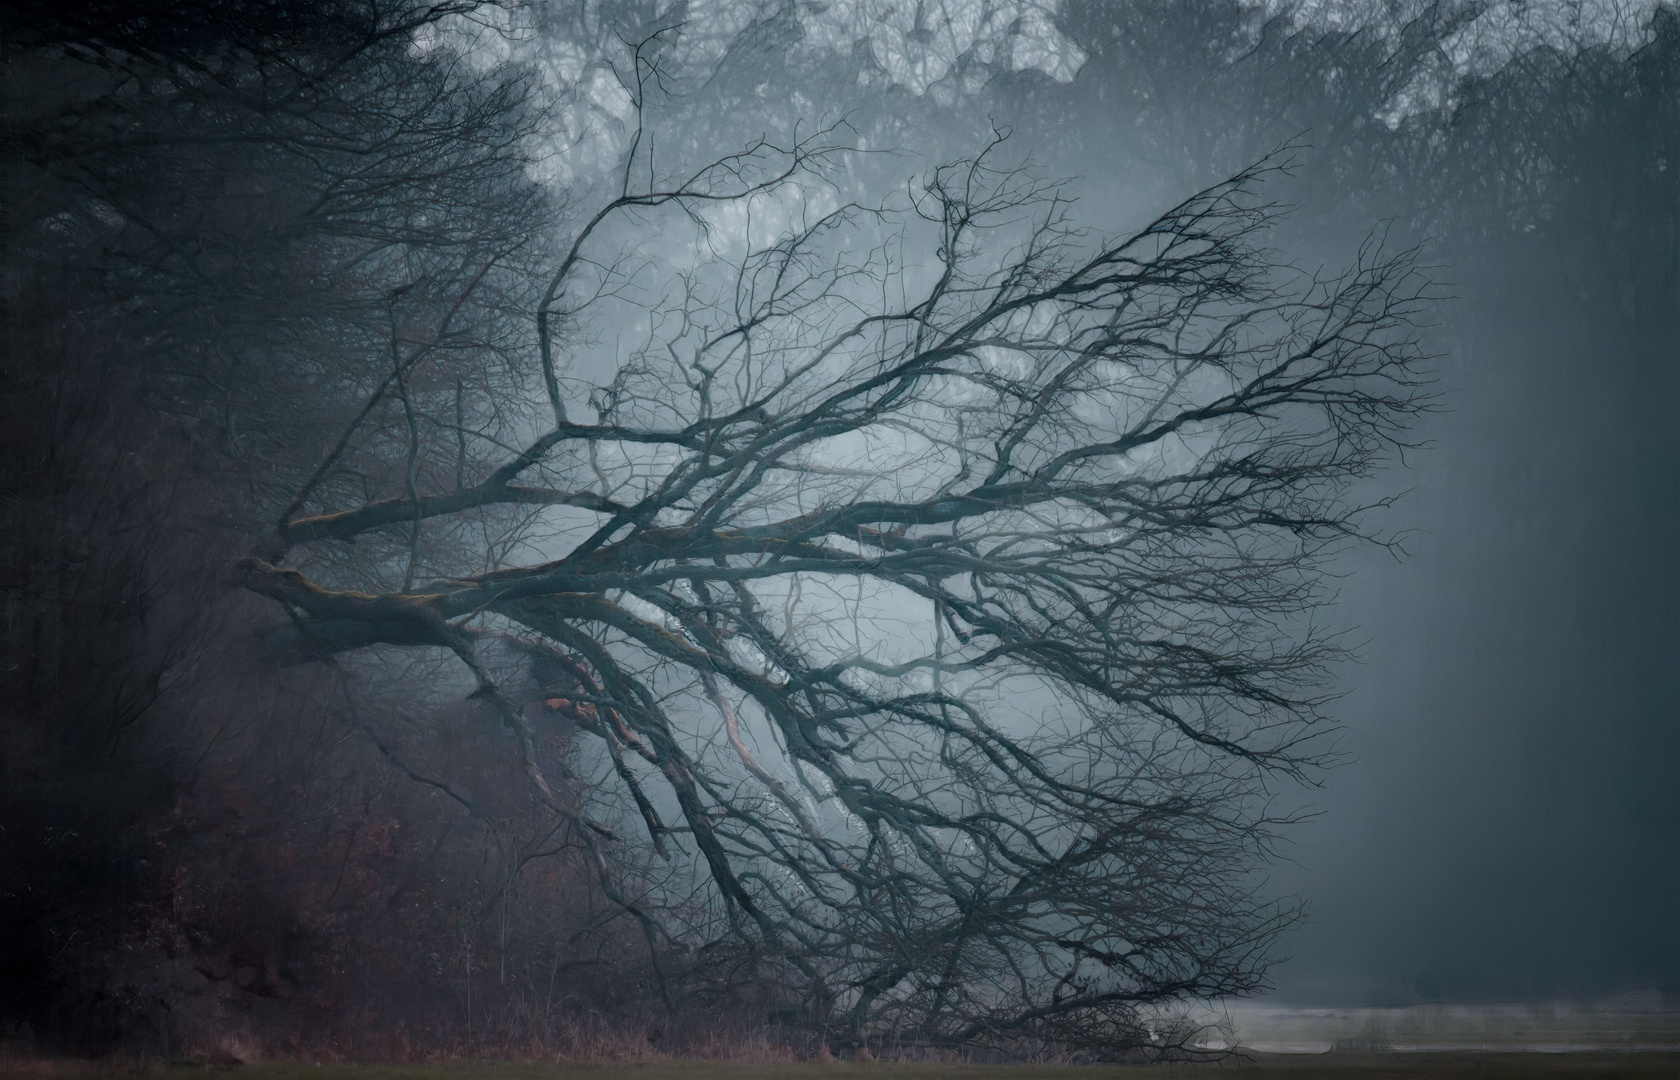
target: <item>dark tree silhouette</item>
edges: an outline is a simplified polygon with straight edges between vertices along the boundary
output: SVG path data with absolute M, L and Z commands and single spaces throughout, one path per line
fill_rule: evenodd
M 391 321 L 388 371 L 240 569 L 242 583 L 286 611 L 264 640 L 282 662 L 330 661 L 367 648 L 434 649 L 458 659 L 516 741 L 535 793 L 598 860 L 607 892 L 641 918 L 655 948 L 745 959 L 788 989 L 834 1045 L 1063 1042 L 1110 1050 L 1151 1046 L 1138 1006 L 1259 988 L 1273 937 L 1293 916 L 1250 885 L 1271 833 L 1265 777 L 1308 772 L 1323 760 L 1327 666 L 1341 650 L 1313 621 L 1325 553 L 1365 531 L 1349 487 L 1405 443 L 1405 422 L 1426 405 L 1413 320 L 1431 296 L 1408 256 L 1368 245 L 1345 274 L 1312 276 L 1277 261 L 1261 244 L 1272 211 L 1259 188 L 1283 163 L 1269 158 L 1117 239 L 1085 234 L 1064 188 L 996 162 L 1004 147 L 932 171 L 895 204 L 834 206 L 832 131 L 782 146 L 765 140 L 662 185 L 641 129 L 632 131 L 619 186 L 537 284 L 530 349 L 489 393 L 466 394 L 427 370 L 451 339 L 447 289 L 430 328 Z M 614 313 L 637 340 L 594 385 L 569 376 L 568 347 Z M 691 265 L 596 252 L 637 225 L 677 246 L 686 222 L 696 239 Z M 614 882 L 641 844 L 673 865 L 637 897 Z M 690 865 L 707 885 L 697 908 L 683 884 Z M 633 89 L 657 75 L 638 51 Z
M 123 0 L 85 5 L 15 4 L 0 12 L 6 153 L 0 167 L 5 273 L 0 288 L 0 602 L 4 603 L 0 706 L 0 1031 L 34 1032 L 42 1047 L 101 1049 L 116 1041 L 149 1053 L 216 1052 L 222 1035 L 249 1026 L 271 1047 L 380 1037 L 369 1025 L 337 1022 L 376 999 L 387 1023 L 429 1027 L 439 1045 L 484 1032 L 485 994 L 482 969 L 498 937 L 525 941 L 544 980 L 578 953 L 537 949 L 591 925 L 566 913 L 600 898 L 553 858 L 527 868 L 526 897 L 546 899 L 545 930 L 521 935 L 507 869 L 551 852 L 552 816 L 524 806 L 458 822 L 459 808 L 406 779 L 383 751 L 418 769 L 431 761 L 390 733 L 391 717 L 362 698 L 355 718 L 380 729 L 379 746 L 355 736 L 337 674 L 320 668 L 260 679 L 242 662 L 253 600 L 229 603 L 226 566 L 316 463 L 309 456 L 350 418 L 344 390 L 389 374 L 390 326 L 448 323 L 449 383 L 469 396 L 490 380 L 498 319 L 558 201 L 530 174 L 530 140 L 547 100 L 518 67 L 484 71 L 410 49 L 416 27 L 475 5 L 392 2 L 162 4 Z M 453 789 L 493 796 L 500 756 L 434 733 L 433 745 L 450 746 Z M 478 1025 L 450 994 L 461 975 L 477 984 Z M 611 927 L 587 941 L 588 956 L 615 958 Z

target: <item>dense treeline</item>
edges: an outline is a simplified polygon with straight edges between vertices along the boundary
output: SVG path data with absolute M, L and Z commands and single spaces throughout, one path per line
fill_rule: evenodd
M 486 1016 L 496 1035 L 542 1023 L 519 993 L 559 978 L 594 1010 L 637 995 L 638 952 L 621 971 L 620 926 L 596 927 L 589 888 L 577 889 L 527 805 L 507 797 L 496 750 L 461 708 L 406 694 L 399 704 L 350 703 L 329 670 L 255 678 L 241 655 L 258 623 L 228 587 L 231 561 L 273 522 L 276 491 L 296 487 L 362 404 L 355 389 L 388 376 L 395 347 L 449 350 L 452 381 L 405 390 L 453 396 L 459 410 L 478 409 L 500 375 L 504 308 L 515 307 L 555 203 L 528 170 L 544 103 L 520 70 L 484 74 L 411 54 L 412 31 L 452 6 L 208 4 L 192 13 L 149 5 L 19 6 L 7 14 L 6 636 L 4 751 L 5 1013 L 41 1040 L 96 1047 L 118 1042 L 165 1053 L 216 1048 L 212 1035 L 374 1049 L 466 1045 Z M 373 485 L 404 422 L 392 394 L 352 470 Z M 462 761 L 448 794 L 407 779 L 442 756 Z M 415 755 L 402 750 L 404 724 L 438 729 Z M 391 684 L 424 688 L 424 670 L 391 672 Z M 451 794 L 470 794 L 477 812 L 463 820 Z
M 696 1039 L 696 1008 L 740 1037 L 787 1041 L 802 1016 L 728 950 L 690 956 L 664 942 L 632 899 L 652 862 L 601 863 L 533 798 L 511 736 L 437 659 L 391 653 L 348 673 L 335 663 L 276 665 L 261 646 L 274 612 L 235 586 L 234 562 L 297 510 L 295 492 L 352 503 L 386 491 L 457 488 L 488 465 L 518 437 L 531 419 L 513 403 L 544 399 L 530 366 L 539 293 L 583 194 L 542 180 L 561 94 L 529 68 L 412 46 L 418 28 L 477 10 L 477 4 L 358 3 L 12 5 L 5 17 L 5 347 L 0 419 L 6 645 L 0 703 L 0 1024 L 43 1045 L 190 1053 L 320 1052 L 406 1054 L 533 1046 L 588 1051 L 600 1038 Z M 688 152 L 714 156 L 783 118 L 798 93 L 841 112 L 878 147 L 900 145 L 939 108 L 977 130 L 995 108 L 1061 140 L 1035 149 L 1064 172 L 1107 170 L 1162 202 L 1219 180 L 1306 131 L 1313 146 L 1287 195 L 1308 209 L 1291 229 L 1344 244 L 1377 217 L 1412 237 L 1440 236 L 1463 293 L 1480 304 L 1546 288 L 1642 364 L 1624 379 L 1645 441 L 1624 463 L 1657 493 L 1642 535 L 1671 536 L 1676 472 L 1673 342 L 1680 338 L 1680 19 L 1659 7 L 1641 49 L 1530 50 L 1497 70 L 1456 79 L 1448 105 L 1393 111 L 1462 13 L 1433 9 L 1397 38 L 1262 22 L 1237 4 L 1068 4 L 1061 28 L 1090 58 L 1068 87 L 1031 73 L 1004 76 L 943 106 L 883 84 L 866 49 L 798 61 L 798 19 L 769 10 L 669 107 L 687 118 Z M 424 580 L 485 538 L 415 525 L 315 555 L 338 581 Z M 1673 652 L 1674 561 L 1658 559 L 1647 622 L 1663 626 L 1647 663 Z M 514 544 L 525 508 L 486 519 Z M 562 776 L 568 744 L 543 743 Z

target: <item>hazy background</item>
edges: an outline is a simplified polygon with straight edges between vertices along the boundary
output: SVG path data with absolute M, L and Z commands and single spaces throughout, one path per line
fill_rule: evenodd
M 1284 144 L 1297 143 L 1298 170 L 1277 195 L 1296 207 L 1278 246 L 1304 266 L 1335 265 L 1375 228 L 1393 244 L 1420 243 L 1456 297 L 1437 311 L 1441 409 L 1419 432 L 1431 443 L 1377 485 L 1409 492 L 1379 523 L 1405 538 L 1406 558 L 1368 549 L 1348 553 L 1336 618 L 1364 645 L 1362 662 L 1343 671 L 1346 764 L 1301 798 L 1321 815 L 1297 830 L 1273 881 L 1308 898 L 1313 917 L 1286 942 L 1294 958 L 1274 969 L 1278 1002 L 1375 1005 L 1609 995 L 1639 988 L 1680 995 L 1680 299 L 1680 78 L 1672 6 L 1537 4 L 1463 8 L 1390 5 L 1108 4 L 1075 0 L 1054 10 L 1057 33 L 1015 54 L 1014 70 L 964 82 L 980 38 L 947 25 L 946 36 L 878 32 L 865 48 L 897 81 L 807 66 L 797 78 L 810 101 L 849 107 L 871 146 L 907 146 L 926 156 L 962 153 L 997 126 L 1049 173 L 1076 177 L 1084 221 L 1120 227 Z
M 1321 816 L 1296 831 L 1273 880 L 1308 897 L 1313 917 L 1286 944 L 1294 959 L 1274 969 L 1278 1002 L 1367 1005 L 1599 996 L 1645 988 L 1680 995 L 1680 235 L 1680 84 L 1673 8 L 1547 4 L 1460 9 L 1364 5 L 1117 5 L 1072 2 L 1058 9 L 1059 44 L 966 93 L 956 65 L 926 89 L 926 59 L 891 90 L 858 102 L 857 123 L 880 146 L 900 132 L 922 154 L 955 153 L 997 124 L 1050 173 L 1077 177 L 1083 217 L 1098 227 L 1131 221 L 1287 142 L 1300 143 L 1298 172 L 1278 193 L 1297 208 L 1278 241 L 1303 266 L 1334 265 L 1375 228 L 1396 244 L 1420 243 L 1456 296 L 1436 313 L 1442 411 L 1424 424 L 1429 445 L 1378 485 L 1410 491 L 1380 523 L 1406 535 L 1403 560 L 1374 549 L 1349 553 L 1336 617 L 1364 644 L 1362 662 L 1345 670 L 1345 764 L 1303 797 Z M 916 46 L 892 37 L 875 54 Z
M 623 914 L 538 854 L 554 823 L 513 795 L 502 736 L 422 666 L 392 669 L 378 719 L 415 768 L 451 769 L 499 818 L 493 829 L 401 774 L 323 664 L 258 679 L 237 651 L 271 610 L 230 592 L 225 565 L 271 525 L 281 479 L 300 480 L 386 370 L 386 319 L 394 302 L 384 268 L 363 271 L 357 244 L 435 254 L 452 243 L 436 216 L 464 204 L 416 179 L 459 119 L 488 160 L 481 212 L 447 224 L 515 253 L 501 272 L 527 286 L 590 211 L 631 138 L 629 100 L 611 65 L 641 33 L 682 24 L 660 61 L 669 84 L 647 107 L 661 162 L 712 160 L 758 137 L 842 121 L 860 153 L 835 178 L 840 192 L 871 202 L 999 134 L 1000 154 L 1070 180 L 1076 215 L 1094 230 L 1125 230 L 1270 153 L 1293 163 L 1267 190 L 1294 209 L 1270 239 L 1305 270 L 1345 266 L 1363 242 L 1420 249 L 1454 297 L 1433 311 L 1440 411 L 1423 420 L 1419 447 L 1372 483 L 1370 498 L 1406 493 L 1369 523 L 1407 554 L 1351 547 L 1338 564 L 1340 601 L 1327 615 L 1362 652 L 1341 672 L 1344 763 L 1314 788 L 1279 786 L 1279 805 L 1317 812 L 1279 851 L 1271 889 L 1303 897 L 1312 916 L 1285 939 L 1270 1002 L 1352 1007 L 1604 997 L 1680 1005 L 1680 14 L 1673 4 L 1618 0 L 650 0 L 513 4 L 444 22 L 396 45 L 359 78 L 402 105 L 326 140 L 320 161 L 292 151 L 308 116 L 265 143 L 270 116 L 185 76 L 152 99 L 58 46 L 216 53 L 218 26 L 149 21 L 147 0 L 15 5 L 5 47 L 9 116 L 38 140 L 4 161 L 7 353 L 0 368 L 0 1043 L 12 1024 L 56 1025 L 91 1044 L 168 1040 L 181 1016 L 210 1028 L 378 1032 L 362 1053 L 482 1050 L 483 1016 L 534 1032 L 549 1020 L 557 979 L 602 1016 L 654 1000 L 644 943 L 626 919 L 590 942 L 596 956 L 557 976 L 583 933 Z M 340 184 L 365 158 L 392 175 Z M 597 327 L 598 360 L 619 343 Z

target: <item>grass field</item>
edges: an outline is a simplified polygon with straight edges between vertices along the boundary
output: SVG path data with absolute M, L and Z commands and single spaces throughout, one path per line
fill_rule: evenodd
M 1247 1074 L 1258 1080 L 1328 1080 L 1342 1076 L 1373 1080 L 1512 1080 L 1573 1077 L 1638 1080 L 1680 1080 L 1680 1053 L 1607 1052 L 1556 1054 L 1494 1053 L 1337 1053 L 1312 1056 L 1254 1055 L 1247 1060 L 1149 1067 L 929 1065 L 823 1063 L 781 1064 L 666 1061 L 619 1063 L 464 1062 L 430 1065 L 325 1065 L 270 1062 L 223 1069 L 204 1066 L 116 1065 L 80 1062 L 0 1060 L 0 1075 L 26 1080 L 79 1080 L 96 1077 L 121 1076 L 174 1080 L 208 1076 L 237 1080 L 1136 1080 L 1140 1078 L 1191 1080 Z

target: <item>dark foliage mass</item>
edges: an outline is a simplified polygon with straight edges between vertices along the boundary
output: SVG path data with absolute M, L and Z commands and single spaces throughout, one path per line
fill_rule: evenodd
M 1279 253 L 1278 197 L 1344 202 L 1338 230 L 1390 216 L 1396 236 L 1474 226 L 1514 245 L 1581 226 L 1595 184 L 1629 192 L 1605 228 L 1674 227 L 1676 27 L 1662 10 L 1642 52 L 1538 53 L 1461 85 L 1463 109 L 1376 120 L 1453 23 L 1420 19 L 1399 41 L 1258 29 L 1233 5 L 1069 4 L 1062 29 L 1092 55 L 1071 88 L 1005 78 L 983 93 L 1052 119 L 1092 96 L 1132 117 L 1122 150 L 1166 210 L 1110 235 L 996 135 L 896 172 L 880 191 L 855 144 L 898 145 L 923 103 L 869 87 L 867 52 L 798 63 L 798 20 L 767 11 L 700 78 L 668 58 L 678 28 L 635 6 L 541 12 L 535 25 L 616 42 L 622 152 L 603 182 L 552 182 L 558 115 L 575 104 L 534 69 L 414 44 L 423 27 L 499 15 L 478 3 L 136 3 L 10 5 L 6 13 L 5 334 L 0 434 L 6 643 L 0 690 L 0 1017 L 13 1039 L 181 1055 L 731 1047 L 1156 1057 L 1193 1051 L 1174 1002 L 1258 990 L 1295 908 L 1271 899 L 1257 873 L 1290 813 L 1271 804 L 1274 779 L 1310 777 L 1330 759 L 1338 635 L 1321 627 L 1326 561 L 1349 542 L 1387 538 L 1368 479 L 1409 443 L 1426 385 L 1431 289 L 1403 242 L 1356 244 L 1346 272 L 1305 272 Z M 1672 342 L 1673 237 L 1633 279 L 1631 335 Z M 794 90 L 833 101 L 818 127 L 783 114 Z M 1308 126 L 1326 151 L 1272 154 Z M 1612 122 L 1643 134 L 1595 143 Z

